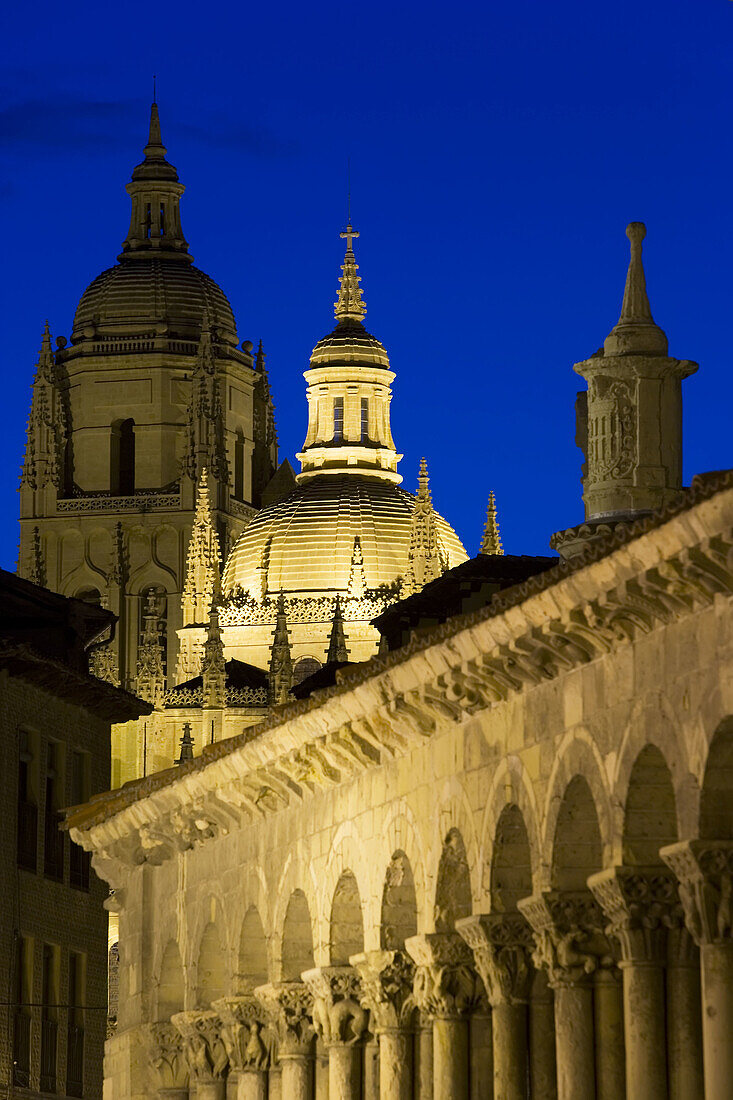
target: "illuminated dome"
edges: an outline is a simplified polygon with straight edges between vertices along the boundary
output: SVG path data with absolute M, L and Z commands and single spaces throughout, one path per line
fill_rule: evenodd
M 286 499 L 259 512 L 246 527 L 228 558 L 223 579 L 225 594 L 238 587 L 259 599 L 266 579 L 268 593 L 315 595 L 348 591 L 356 539 L 360 544 L 366 583 L 369 590 L 392 584 L 406 573 L 416 497 L 391 482 L 372 475 L 323 475 L 303 481 Z M 468 558 L 458 537 L 447 521 L 435 514 L 438 545 L 447 569 Z
M 224 292 L 208 275 L 194 267 L 181 226 L 180 199 L 184 191 L 176 170 L 166 159 L 166 150 L 162 143 L 157 105 L 153 103 L 151 111 L 150 130 L 143 161 L 134 170 L 127 189 L 132 201 L 130 228 L 117 264 L 98 275 L 83 293 L 76 311 L 72 333 L 72 345 L 93 341 L 118 341 L 126 337 L 136 339 L 134 352 L 153 350 L 153 345 L 141 343 L 141 337 L 156 338 L 155 351 L 167 340 L 170 350 L 188 352 L 185 343 L 199 341 L 205 315 L 209 326 L 216 328 L 219 341 L 233 345 L 237 343 L 236 324 L 230 304 Z

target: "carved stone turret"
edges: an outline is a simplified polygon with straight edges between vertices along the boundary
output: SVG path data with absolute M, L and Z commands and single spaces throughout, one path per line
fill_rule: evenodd
M 335 604 L 328 650 L 327 655 L 327 663 L 344 662 L 349 661 L 349 652 L 347 647 L 340 598 L 337 593 Z
M 158 599 L 154 592 L 149 592 L 143 612 L 144 618 L 144 629 L 141 643 L 138 650 L 138 661 L 136 683 L 136 693 L 142 698 L 153 704 L 157 708 L 162 707 L 165 688 L 165 675 L 163 659 L 163 646 L 161 640 L 159 626 L 160 608 Z
M 256 379 L 253 394 L 253 436 L 252 477 L 252 496 L 254 504 L 263 505 L 262 494 L 275 474 L 277 467 L 278 441 L 275 420 L 275 409 L 270 388 L 263 343 L 260 339 L 254 366 Z
M 293 676 L 292 660 L 284 594 L 280 592 L 277 602 L 275 631 L 274 629 L 269 669 L 270 679 L 270 704 L 274 706 L 283 704 L 288 702 Z
M 619 523 L 628 522 L 665 506 L 682 489 L 682 412 L 681 381 L 697 371 L 697 363 L 669 358 L 666 334 L 653 320 L 647 294 L 642 258 L 642 242 L 647 231 L 643 223 L 631 222 L 627 228 L 631 252 L 620 318 L 600 349 L 590 358 L 575 365 L 574 370 L 589 383 L 587 393 L 578 394 L 576 441 L 584 452 L 583 485 L 585 524 L 554 535 L 551 543 L 565 558 L 581 552 L 592 538 L 606 535 Z
M 48 322 L 46 322 L 34 380 L 32 386 L 32 398 L 27 430 L 26 450 L 21 475 L 21 488 L 40 490 L 50 487 L 60 492 L 64 489 L 65 475 L 65 454 L 67 439 L 68 419 L 60 384 L 60 378 L 52 349 Z
M 216 333 L 205 314 L 203 321 L 198 353 L 191 383 L 191 397 L 188 409 L 188 422 L 183 463 L 185 472 L 192 481 L 197 482 L 205 468 L 219 486 L 228 485 L 230 480 L 224 432 L 224 418 L 216 351 Z M 222 501 L 217 498 L 216 505 L 220 506 Z
M 480 553 L 483 555 L 503 555 L 504 553 L 500 537 L 496 505 L 494 491 L 490 490 L 486 519 Z
M 426 460 L 421 458 L 418 480 L 418 492 L 415 502 L 411 525 L 411 536 L 403 591 L 406 596 L 420 591 L 426 584 L 440 576 L 445 570 L 438 542 L 436 518 L 431 498 Z
M 224 647 L 219 624 L 219 616 L 217 608 L 212 608 L 210 615 L 207 637 L 205 642 L 201 668 L 202 674 L 202 700 L 204 708 L 224 708 L 226 701 L 226 671 Z

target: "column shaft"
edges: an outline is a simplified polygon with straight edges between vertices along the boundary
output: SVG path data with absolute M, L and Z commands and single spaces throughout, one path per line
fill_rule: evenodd
M 315 1100 L 329 1100 L 329 1062 L 328 1053 L 321 1039 L 316 1039 L 316 1046 L 315 1075 Z
M 378 1038 L 376 1038 L 365 1043 L 363 1050 L 364 1069 L 363 1092 L 363 1100 L 380 1100 L 380 1062 L 381 1058 Z
M 514 1005 L 500 1003 L 494 1004 L 492 1013 L 494 1069 L 494 1095 L 505 1100 L 525 1100 L 527 1094 L 528 1062 L 527 1037 L 527 1017 L 526 1006 L 522 1004 Z
M 282 1069 L 278 1062 L 275 1066 L 271 1066 L 268 1072 L 267 1081 L 267 1100 L 283 1100 L 284 1095 L 282 1084 Z
M 338 1043 L 330 1043 L 328 1047 L 329 1061 L 329 1089 L 328 1094 L 329 1100 L 361 1100 L 361 1063 L 363 1046 L 357 1044 L 349 1045 Z
M 623 964 L 624 1019 L 626 1052 L 626 1083 L 628 1100 L 667 1100 L 664 973 L 660 965 L 649 963 L 628 962 Z
M 705 1100 L 730 1100 L 733 1077 L 733 992 L 733 943 L 729 942 L 722 944 L 702 944 L 701 950 L 702 1016 L 704 1064 Z
M 490 1091 L 494 1073 L 493 1066 L 492 1021 L 490 1012 L 486 1010 L 477 1010 L 469 1017 L 470 1100 L 484 1100 Z
M 594 1021 L 597 1100 L 625 1100 L 626 1092 L 624 1057 L 624 1017 L 622 988 L 618 978 L 618 972 L 601 969 L 594 974 Z M 664 1059 L 664 1045 L 662 1041 L 661 1054 Z
M 417 1092 L 417 1100 L 433 1100 L 433 1033 L 432 1022 L 429 1017 L 424 1017 L 419 1027 L 416 1035 L 417 1053 L 417 1070 L 416 1074 L 418 1087 Z
M 462 1018 L 456 1019 L 435 1018 L 433 1024 L 433 1100 L 469 1100 L 469 1064 L 468 1041 L 468 1021 Z
M 529 1048 L 530 1094 L 533 1099 L 555 1100 L 557 1093 L 554 1005 L 553 991 L 548 984 L 546 970 L 536 970 L 534 973 L 529 1011 Z
M 283 1100 L 312 1100 L 312 1062 L 307 1056 L 297 1055 L 281 1055 L 280 1060 L 282 1067 L 282 1090 Z
M 380 1088 L 379 1094 L 380 1100 L 412 1100 L 413 1095 L 412 1074 L 413 1059 L 412 1054 L 412 1033 L 404 1030 L 390 1030 L 379 1033 L 379 1044 L 380 1072 L 379 1076 Z
M 199 1081 L 196 1085 L 195 1092 L 196 1100 L 225 1100 L 226 1088 L 226 1082 L 223 1080 L 213 1080 L 211 1081 Z
M 669 1092 L 670 1100 L 686 1100 L 690 1097 L 700 1097 L 704 1096 L 702 1048 L 701 991 L 699 964 L 676 965 L 670 960 L 667 971 L 667 1029 Z
M 267 1081 L 266 1072 L 262 1072 L 258 1070 L 251 1070 L 243 1069 L 239 1073 L 237 1100 L 267 1100 Z
M 594 1033 L 592 990 L 590 986 L 559 984 L 555 990 L 555 1017 L 558 1100 L 588 1100 L 595 1097 Z

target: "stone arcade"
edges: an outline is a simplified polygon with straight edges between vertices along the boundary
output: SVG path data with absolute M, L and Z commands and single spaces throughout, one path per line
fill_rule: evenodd
M 733 1069 L 733 471 L 704 475 L 680 492 L 680 382 L 696 365 L 668 357 L 665 336 L 652 320 L 641 271 L 641 226 L 631 226 L 632 257 L 621 319 L 599 355 L 577 367 L 591 383 L 579 435 L 585 442 L 586 523 L 555 537 L 567 561 L 493 597 L 486 606 L 415 634 L 407 645 L 341 673 L 334 686 L 283 708 L 248 733 L 208 746 L 196 759 L 98 798 L 70 815 L 68 827 L 113 889 L 120 927 L 121 981 L 118 1033 L 107 1043 L 105 1100 L 151 1097 L 254 1100 L 428 1100 L 546 1100 L 728 1100 Z

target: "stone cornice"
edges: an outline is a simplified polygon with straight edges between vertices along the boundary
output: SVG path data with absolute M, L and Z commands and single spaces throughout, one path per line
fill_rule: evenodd
M 562 565 L 496 597 L 489 607 L 417 636 L 409 646 L 342 675 L 335 687 L 286 708 L 238 737 L 216 743 L 189 764 L 148 777 L 101 796 L 69 814 L 66 822 L 74 840 L 103 859 L 132 867 L 145 861 L 158 863 L 178 852 L 310 796 L 316 789 L 344 783 L 366 769 L 403 754 L 448 723 L 460 721 L 517 693 L 565 673 L 631 640 L 710 604 L 716 596 L 733 594 L 733 473 L 700 479 L 674 507 L 639 523 L 635 535 L 616 545 L 593 549 L 576 564 Z

